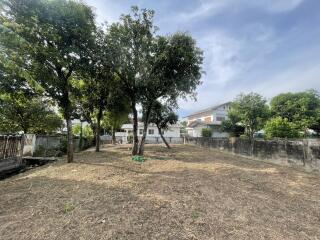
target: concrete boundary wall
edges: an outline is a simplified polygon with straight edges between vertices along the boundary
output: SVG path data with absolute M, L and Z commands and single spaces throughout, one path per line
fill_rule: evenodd
M 252 145 L 249 140 L 238 138 L 223 138 L 219 139 L 202 137 L 194 138 L 186 137 L 186 144 L 191 144 L 198 145 L 202 147 L 213 148 L 220 150 L 229 152 L 237 155 L 246 156 L 255 159 L 262 160 L 282 165 L 300 166 L 309 171 L 314 170 L 320 171 L 320 139 L 287 140 L 254 140 Z

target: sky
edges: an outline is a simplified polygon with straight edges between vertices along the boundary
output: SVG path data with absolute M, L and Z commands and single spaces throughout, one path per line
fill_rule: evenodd
M 154 24 L 160 28 L 158 33 L 163 35 L 172 34 L 178 31 L 190 33 L 197 42 L 198 46 L 204 51 L 204 57 L 202 83 L 197 90 L 197 101 L 189 100 L 180 100 L 178 111 L 180 118 L 207 107 L 233 100 L 240 93 L 257 92 L 265 97 L 268 101 L 274 96 L 283 92 L 294 92 L 312 89 L 320 90 L 320 0 L 314 0 L 180 0 L 83 0 L 89 5 L 93 7 L 97 17 L 97 22 L 107 22 L 111 23 L 119 20 L 120 14 L 129 13 L 132 5 L 155 10 Z

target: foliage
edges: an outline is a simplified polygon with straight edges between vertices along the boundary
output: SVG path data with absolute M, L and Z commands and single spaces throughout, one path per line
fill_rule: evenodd
M 230 110 L 228 113 L 228 119 L 223 121 L 221 125 L 221 129 L 222 131 L 230 133 L 231 135 L 235 137 L 239 137 L 240 135 L 244 134 L 245 130 L 245 129 L 241 123 L 240 124 L 241 119 L 238 117 L 234 111 Z
M 201 136 L 204 137 L 211 137 L 212 135 L 212 129 L 208 128 L 203 128 L 201 131 Z
M 88 139 L 92 139 L 94 135 L 92 129 L 89 125 L 84 125 L 86 126 L 82 126 L 82 133 L 83 137 L 87 138 Z M 73 128 L 73 132 L 74 134 L 79 136 L 81 133 L 81 124 L 75 124 Z
M 266 122 L 265 127 L 265 133 L 267 138 L 295 138 L 299 137 L 299 132 L 297 129 L 296 125 L 293 123 L 288 121 L 288 119 L 280 117 L 274 117 Z
M 169 124 L 170 125 L 176 124 L 178 121 L 178 116 L 173 110 L 170 106 L 165 105 L 158 101 L 156 101 L 153 105 L 151 112 L 149 116 L 149 121 L 145 121 L 146 116 L 145 111 L 143 115 L 143 120 L 146 125 L 147 122 L 152 123 L 156 125 L 160 135 L 164 143 L 166 144 L 167 148 L 171 148 L 170 147 L 163 135 L 163 130 L 167 130 L 169 128 Z
M 295 93 L 286 93 L 280 94 L 272 99 L 271 104 L 271 112 L 273 116 L 278 116 L 286 119 L 290 122 L 294 123 L 298 128 L 305 131 L 307 128 L 316 129 L 320 129 L 319 113 L 320 109 L 320 98 L 319 93 L 313 90 L 308 91 Z
M 68 134 L 68 162 L 73 161 L 72 133 L 71 117 L 73 109 L 70 100 L 70 96 L 73 90 L 71 82 L 74 72 L 79 71 L 90 64 L 89 52 L 94 42 L 94 33 L 96 29 L 94 19 L 94 15 L 90 7 L 81 2 L 64 0 L 47 1 L 41 0 L 4 0 L 4 10 L 0 14 L 0 24 L 1 46 L 5 48 L 5 52 L 18 54 L 7 55 L 8 58 L 26 72 L 28 76 L 38 83 L 41 87 L 45 94 L 57 102 L 58 106 L 62 109 L 63 115 L 67 122 Z
M 113 135 L 115 134 L 115 131 L 120 129 L 122 125 L 123 124 L 129 121 L 129 117 L 128 116 L 131 110 L 130 108 L 130 104 L 127 98 L 124 97 L 124 94 L 122 90 L 115 84 L 113 84 L 114 87 L 112 92 L 110 94 L 110 98 L 108 102 L 107 110 L 103 118 L 102 123 L 102 127 L 106 129 L 110 129 Z
M 160 103 L 158 100 L 153 106 L 150 116 L 149 122 L 152 123 L 156 124 L 156 125 L 159 129 L 164 130 L 168 129 L 169 125 L 172 125 L 177 123 L 178 119 L 178 115 L 174 113 L 174 112 L 171 107 L 168 106 Z M 143 121 L 145 117 L 146 117 L 144 113 L 143 117 Z
M 125 90 L 125 94 L 130 101 L 133 117 L 133 123 L 134 145 L 132 153 L 136 154 L 138 149 L 137 126 L 137 121 L 138 117 L 136 107 L 136 103 L 141 103 L 145 111 L 144 134 L 140 147 L 139 154 L 143 154 L 143 146 L 152 106 L 157 100 L 162 99 L 175 105 L 178 97 L 184 97 L 195 94 L 196 87 L 200 84 L 202 57 L 202 53 L 190 35 L 183 33 L 178 33 L 166 37 L 160 36 L 156 36 L 157 27 L 153 26 L 153 18 L 154 12 L 150 10 L 140 10 L 136 7 L 132 7 L 132 15 L 123 15 L 120 21 L 111 25 L 108 32 L 109 42 L 113 51 L 113 57 L 116 67 L 116 72 L 121 84 L 121 88 Z
M 232 102 L 231 107 L 231 116 L 233 115 L 238 117 L 239 123 L 245 127 L 245 134 L 250 138 L 248 139 L 253 139 L 253 134 L 258 130 L 262 128 L 269 115 L 269 110 L 266 104 L 266 100 L 260 95 L 255 93 L 251 93 L 247 94 L 241 94 Z
M 63 122 L 60 116 L 51 109 L 49 102 L 44 100 L 40 98 L 30 97 L 20 93 L 10 94 L 12 95 L 4 94 L 0 95 L 0 131 L 7 133 L 13 133 L 21 131 L 25 133 L 49 134 L 55 132 L 63 127 Z

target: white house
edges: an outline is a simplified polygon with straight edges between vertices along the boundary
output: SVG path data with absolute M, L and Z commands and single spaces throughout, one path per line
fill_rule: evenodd
M 163 131 L 163 135 L 168 141 L 173 143 L 182 142 L 182 139 L 180 135 L 180 125 L 178 124 L 174 124 L 176 125 L 171 125 L 168 129 Z M 146 142 L 149 143 L 158 143 L 162 142 L 162 140 L 158 130 L 155 124 L 149 124 L 147 131 Z M 116 135 L 117 139 L 121 139 L 123 143 L 127 143 L 131 135 L 132 137 L 133 135 L 133 124 L 129 123 L 131 124 L 123 124 L 121 128 L 123 132 L 116 132 Z M 140 122 L 138 124 L 138 136 L 140 140 L 143 135 L 143 130 L 144 124 Z
M 187 135 L 194 137 L 201 137 L 201 132 L 203 128 L 211 128 L 213 132 L 212 138 L 213 137 L 228 137 L 228 133 L 224 132 L 221 132 L 220 128 L 222 121 L 227 120 L 228 118 L 228 111 L 230 107 L 230 102 L 227 102 L 222 104 L 213 106 L 194 113 L 186 117 L 187 119 L 187 128 L 186 126 Z

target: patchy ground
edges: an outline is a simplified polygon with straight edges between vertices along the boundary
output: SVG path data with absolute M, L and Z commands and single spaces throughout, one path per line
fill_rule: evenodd
M 146 151 L 147 161 L 143 163 L 132 162 L 128 146 L 115 147 L 108 145 L 99 153 L 88 151 L 75 155 L 75 163 L 67 164 L 64 160 L 23 173 L 0 182 L 0 239 L 57 239 L 61 240 L 68 239 L 204 239 L 320 239 L 320 175 L 307 173 L 288 168 L 250 160 L 192 146 L 176 146 L 170 151 L 160 146 L 147 146 Z

